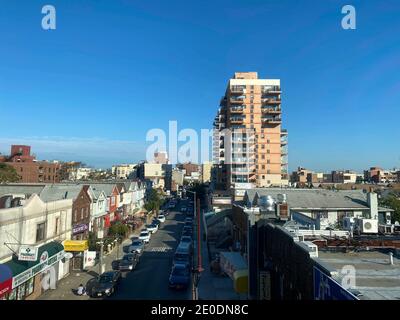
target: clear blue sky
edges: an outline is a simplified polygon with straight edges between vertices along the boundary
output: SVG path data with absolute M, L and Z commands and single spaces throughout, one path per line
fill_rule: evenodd
M 144 159 L 146 132 L 152 128 L 167 128 L 169 120 L 177 120 L 179 128 L 210 128 L 228 79 L 236 71 L 258 71 L 261 77 L 280 78 L 283 92 L 283 124 L 289 131 L 289 158 L 290 170 L 300 165 L 317 170 L 348 168 L 359 170 L 372 165 L 387 167 L 400 166 L 400 2 L 396 0 L 340 1 L 249 0 L 197 1 L 153 0 L 149 1 L 123 0 L 48 1 L 0 0 L 0 152 L 8 153 L 10 143 L 30 143 L 39 158 L 83 161 L 96 166 L 108 166 L 114 163 Z M 341 28 L 341 6 L 351 3 L 357 9 L 357 30 L 347 32 Z M 57 31 L 44 31 L 41 27 L 41 9 L 44 4 L 53 4 L 57 10 Z

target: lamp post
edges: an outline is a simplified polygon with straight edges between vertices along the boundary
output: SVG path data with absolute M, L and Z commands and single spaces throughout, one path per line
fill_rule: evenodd
M 95 243 L 100 244 L 100 248 L 99 265 L 99 274 L 100 276 L 103 272 L 103 241 L 100 241 Z

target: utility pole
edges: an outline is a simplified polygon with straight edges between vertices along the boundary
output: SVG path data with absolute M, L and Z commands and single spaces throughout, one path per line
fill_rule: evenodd
M 97 243 L 101 244 L 100 245 L 100 249 L 99 264 L 99 274 L 100 276 L 103 272 L 103 241 L 101 241 Z

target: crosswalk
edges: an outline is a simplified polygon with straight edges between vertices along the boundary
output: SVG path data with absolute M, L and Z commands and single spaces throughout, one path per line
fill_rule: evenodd
M 164 246 L 160 247 L 153 247 L 145 250 L 145 251 L 154 252 L 168 252 L 172 250 L 172 248 Z

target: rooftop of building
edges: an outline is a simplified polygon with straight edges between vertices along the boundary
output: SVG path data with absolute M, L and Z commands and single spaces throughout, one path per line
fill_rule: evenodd
M 344 266 L 353 266 L 355 269 L 355 287 L 351 289 L 358 291 L 362 294 L 359 298 L 362 300 L 400 300 L 400 259 L 393 257 L 394 265 L 390 265 L 389 254 L 377 251 L 347 252 L 349 253 L 326 251 L 319 251 L 319 255 L 318 259 L 322 261 L 327 266 L 336 271 L 334 277 L 341 284 L 341 271 Z
M 292 209 L 319 209 L 323 208 L 338 209 L 359 209 L 364 210 L 369 209 L 367 201 L 367 193 L 362 190 L 333 190 L 317 189 L 273 188 L 256 188 L 247 190 L 244 199 L 245 203 L 248 202 L 255 204 L 258 198 L 262 196 L 271 196 L 275 201 L 278 200 L 278 195 L 282 194 L 286 195 L 287 202 Z M 380 211 L 392 211 L 391 209 L 379 208 Z

